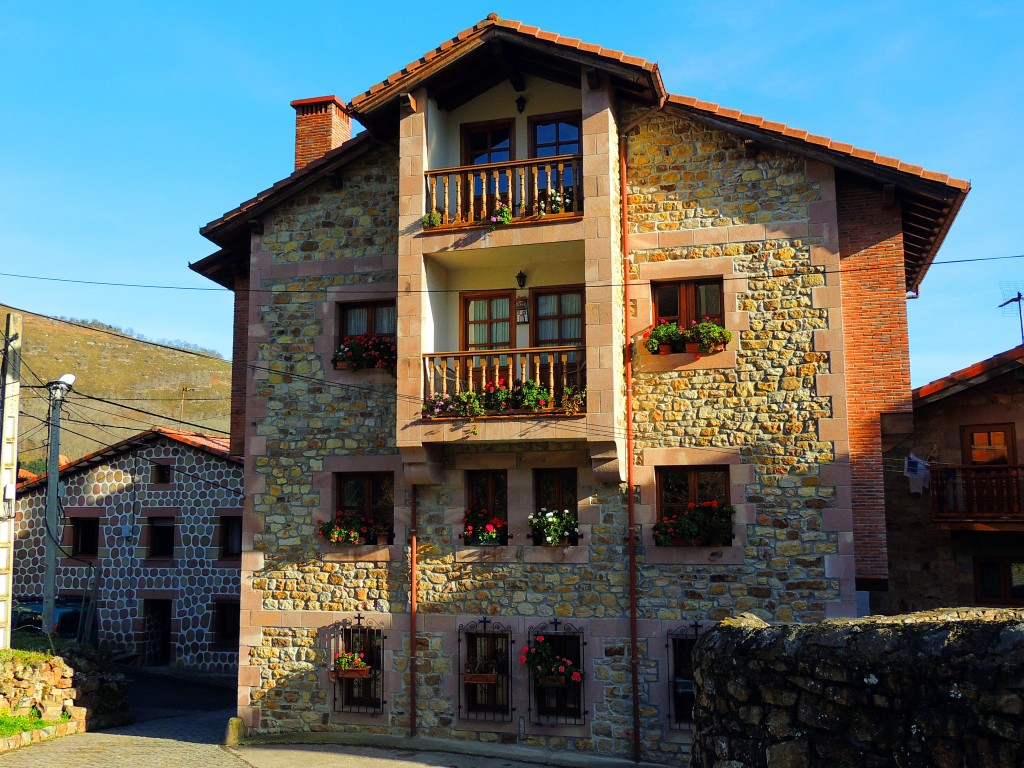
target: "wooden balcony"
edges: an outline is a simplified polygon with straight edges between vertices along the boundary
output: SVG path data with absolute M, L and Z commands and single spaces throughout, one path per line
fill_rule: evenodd
M 500 381 L 509 389 L 516 383 L 530 381 L 547 390 L 551 398 L 543 413 L 585 413 L 585 402 L 578 399 L 575 406 L 571 403 L 571 395 L 585 391 L 585 348 L 572 346 L 552 346 L 547 347 L 476 351 L 441 352 L 422 355 L 425 369 L 424 384 L 424 401 L 443 395 L 455 396 L 464 392 L 476 393 L 482 401 L 489 385 L 499 386 Z
M 1004 529 L 1024 528 L 1024 467 L 1017 465 L 996 466 L 945 466 L 933 469 L 931 476 L 931 494 L 933 518 L 938 522 L 956 526 L 994 525 Z
M 539 220 L 542 216 L 551 217 L 579 216 L 583 214 L 582 155 L 563 155 L 551 157 L 441 169 L 425 172 L 427 210 L 437 210 L 441 215 L 440 227 L 488 226 L 499 201 L 511 207 L 512 221 Z

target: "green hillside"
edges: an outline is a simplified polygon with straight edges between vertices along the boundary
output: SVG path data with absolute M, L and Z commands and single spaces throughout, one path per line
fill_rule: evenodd
M 156 425 L 163 425 L 227 435 L 230 398 L 230 362 L 98 330 L 0 305 L 0 324 L 10 311 L 21 315 L 23 326 L 19 442 L 21 463 L 46 455 L 48 395 L 46 388 L 32 388 L 71 372 L 78 377 L 62 414 L 61 453 L 73 460 Z M 158 415 L 152 416 L 107 403 L 87 399 L 87 395 Z

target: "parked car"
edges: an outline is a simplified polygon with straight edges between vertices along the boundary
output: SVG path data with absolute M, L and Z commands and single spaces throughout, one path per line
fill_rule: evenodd
M 70 602 L 62 600 L 58 600 L 54 607 L 54 625 L 53 632 L 61 638 L 72 639 L 77 637 L 88 604 L 80 601 Z M 12 617 L 14 629 L 30 629 L 42 633 L 42 622 L 43 602 L 20 602 L 16 601 L 12 607 Z

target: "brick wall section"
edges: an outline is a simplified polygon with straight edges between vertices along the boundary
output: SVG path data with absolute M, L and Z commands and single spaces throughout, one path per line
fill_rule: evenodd
M 849 412 L 848 418 L 857 579 L 884 579 L 888 576 L 880 413 L 911 411 L 909 351 L 903 243 L 899 205 L 883 208 L 881 189 L 866 187 L 850 178 L 837 175 L 837 208 L 842 269 L 842 291 Z
M 351 121 L 345 104 L 334 96 L 326 96 L 294 101 L 290 103 L 296 112 L 295 168 L 299 169 L 351 138 Z
M 245 425 L 245 402 L 248 377 L 247 360 L 249 297 L 249 276 L 236 277 L 234 288 L 233 326 L 230 420 L 230 453 L 234 456 L 244 455 Z

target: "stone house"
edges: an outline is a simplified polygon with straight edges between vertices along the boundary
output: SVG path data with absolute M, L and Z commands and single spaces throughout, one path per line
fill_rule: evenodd
M 889 554 L 889 590 L 872 603 L 877 612 L 898 613 L 954 606 L 1024 606 L 1024 497 L 1020 464 L 1024 449 L 1024 348 L 1019 346 L 913 390 L 913 431 L 885 455 L 885 484 Z M 927 472 L 916 471 L 923 463 Z
M 117 653 L 134 655 L 140 664 L 209 673 L 236 673 L 238 661 L 238 625 L 242 533 L 242 461 L 229 455 L 227 438 L 156 427 L 61 466 L 59 500 L 61 519 L 56 587 L 59 600 L 90 605 L 98 644 Z M 43 589 L 46 475 L 19 486 L 16 502 L 13 590 L 15 598 L 27 603 L 41 602 Z
M 692 693 L 688 654 L 696 631 L 741 611 L 784 622 L 852 615 L 887 581 L 881 448 L 911 407 L 905 296 L 917 290 L 969 188 L 967 183 L 750 115 L 666 92 L 655 63 L 491 16 L 345 103 L 333 96 L 296 101 L 296 172 L 201 229 L 220 249 L 191 268 L 235 292 L 232 452 L 246 455 L 239 712 L 251 734 L 299 731 L 414 736 L 581 751 L 662 761 L 687 751 Z M 706 316 L 732 333 L 724 348 L 650 354 L 647 334 L 664 319 L 688 327 Z M 560 541 L 548 542 L 529 518 L 541 509 L 562 511 L 576 523 Z M 356 680 L 329 674 L 329 659 L 355 651 L 369 660 L 370 673 Z M 579 681 L 548 675 L 534 657 L 548 653 L 569 659 Z M 352 117 L 367 129 L 350 139 Z

